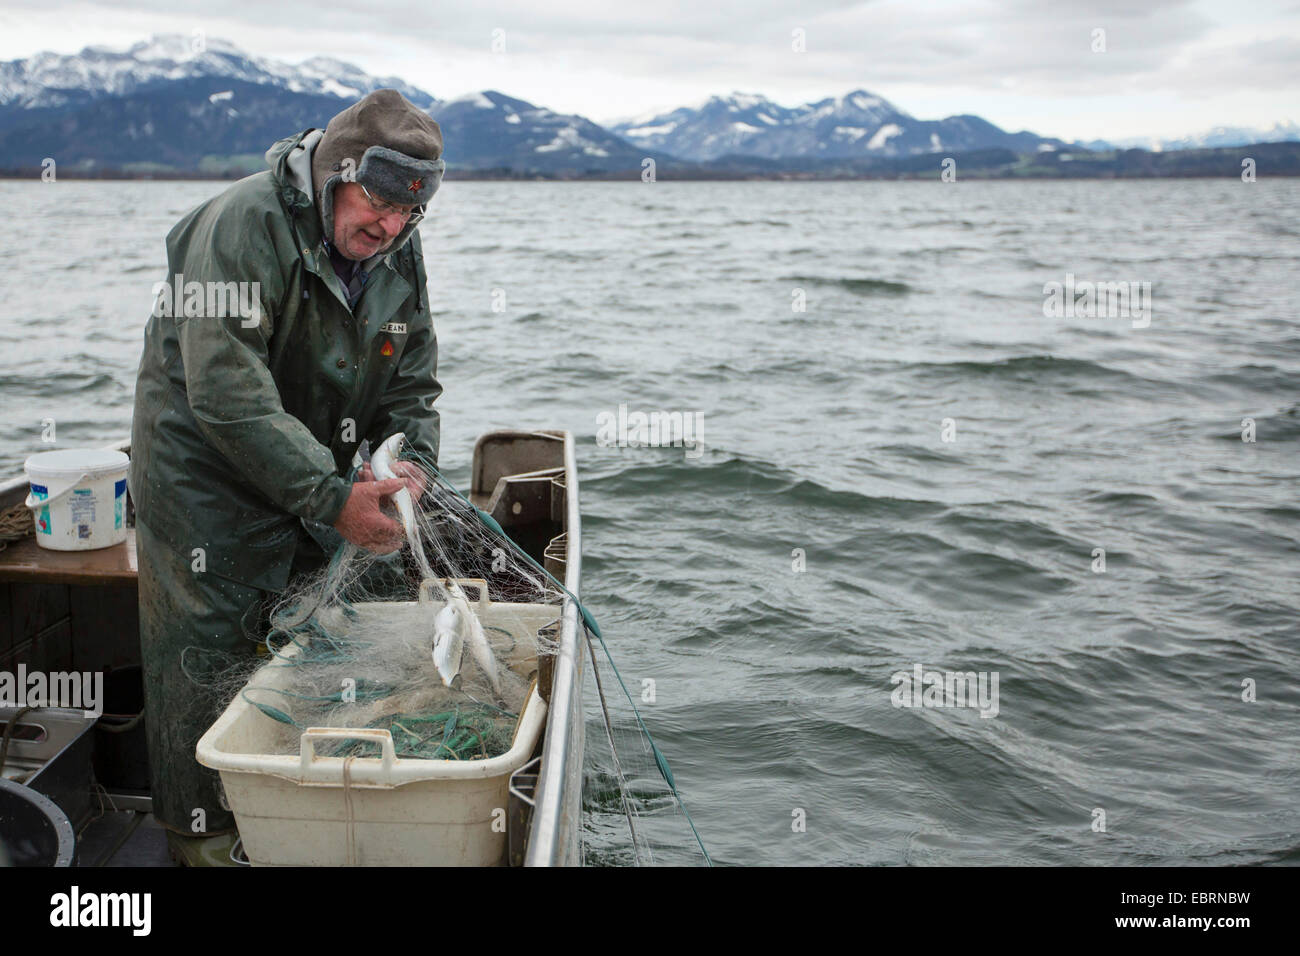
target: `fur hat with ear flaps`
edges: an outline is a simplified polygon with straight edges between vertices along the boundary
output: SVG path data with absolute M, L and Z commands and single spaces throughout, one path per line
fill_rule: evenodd
M 422 205 L 430 201 L 438 188 L 446 165 L 441 158 L 443 142 L 439 125 L 395 90 L 385 89 L 372 92 L 331 119 L 312 157 L 312 179 L 326 239 L 334 241 L 333 202 L 336 185 L 353 180 L 365 186 L 375 197 L 402 206 Z M 408 225 L 391 249 L 400 248 L 415 225 Z

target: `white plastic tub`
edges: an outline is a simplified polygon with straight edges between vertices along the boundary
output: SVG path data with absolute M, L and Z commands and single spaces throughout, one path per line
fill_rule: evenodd
M 197 762 L 218 770 L 248 858 L 253 865 L 370 866 L 437 865 L 480 866 L 504 863 L 509 776 L 530 759 L 545 725 L 546 706 L 533 688 L 521 715 L 512 748 L 502 756 L 479 760 L 433 760 L 396 757 L 390 732 L 385 729 L 311 728 L 301 734 L 299 755 L 277 755 L 271 742 L 286 729 L 238 695 L 197 745 Z M 537 631 L 558 618 L 559 608 L 545 605 L 490 603 L 484 586 L 476 608 L 482 623 L 509 631 L 509 637 L 488 632 L 499 661 L 529 679 L 537 666 Z M 316 743 L 341 738 L 370 738 L 382 747 L 382 757 L 352 757 L 345 782 L 345 758 L 316 756 Z M 248 686 L 287 687 L 293 668 L 268 666 L 254 675 Z M 358 613 L 382 615 L 413 604 L 356 604 Z
M 105 449 L 67 449 L 36 454 L 26 460 L 25 469 L 32 490 L 24 503 L 33 513 L 36 540 L 41 547 L 59 551 L 93 550 L 118 545 L 127 539 L 125 520 L 128 456 L 123 452 Z

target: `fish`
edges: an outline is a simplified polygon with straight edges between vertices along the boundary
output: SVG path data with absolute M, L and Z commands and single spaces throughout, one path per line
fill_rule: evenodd
M 397 509 L 404 532 L 420 571 L 425 578 L 431 577 L 433 572 L 425 553 L 409 488 L 404 487 L 391 496 Z M 385 439 L 373 452 L 370 463 L 376 479 L 381 480 L 399 478 L 393 468 L 393 463 L 399 458 L 405 442 L 405 433 L 397 432 Z
M 392 463 L 399 459 L 405 440 L 404 432 L 396 432 L 379 445 L 372 454 L 370 463 L 376 479 L 381 480 L 394 479 L 399 477 L 392 468 Z M 418 539 L 418 529 L 416 525 L 414 507 L 409 490 L 404 487 L 392 496 L 407 537 L 414 547 Z
M 459 673 L 463 652 L 466 629 L 465 616 L 469 609 L 462 611 L 459 602 L 451 601 L 439 611 L 435 618 L 432 652 L 433 661 L 444 685 L 449 688 Z
M 462 589 L 454 582 L 450 582 L 450 599 L 435 617 L 432 653 L 434 663 L 444 685 L 450 687 L 460 671 L 464 650 L 467 643 L 475 661 L 486 677 L 494 693 L 500 696 L 501 690 L 499 671 L 484 630 Z
M 483 627 L 476 614 L 470 609 L 469 616 L 469 646 L 476 662 L 487 678 L 494 693 L 499 697 L 501 693 L 500 680 L 495 661 Z

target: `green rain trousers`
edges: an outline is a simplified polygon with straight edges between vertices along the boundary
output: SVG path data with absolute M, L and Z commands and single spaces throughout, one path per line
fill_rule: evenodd
M 268 630 L 268 612 L 277 595 L 205 571 L 196 571 L 194 562 L 167 546 L 145 525 L 137 519 L 138 579 L 145 704 L 147 713 L 146 726 L 154 817 L 164 826 L 189 835 L 216 835 L 234 830 L 235 822 L 222 797 L 218 772 L 201 767 L 195 760 L 196 743 L 224 711 L 230 697 L 231 683 L 247 675 Z M 292 574 L 311 573 L 321 566 L 314 560 L 320 551 L 305 542 L 295 559 Z

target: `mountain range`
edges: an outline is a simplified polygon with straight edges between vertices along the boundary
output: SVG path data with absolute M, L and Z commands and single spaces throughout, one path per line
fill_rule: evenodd
M 697 108 L 685 107 L 612 125 L 612 131 L 632 143 L 694 161 L 707 162 L 734 154 L 772 159 L 807 158 L 843 159 L 870 156 L 896 157 L 939 152 L 951 153 L 990 148 L 1006 148 L 1023 153 L 1067 147 L 1061 140 L 1043 138 L 1029 132 L 1008 133 L 976 116 L 962 115 L 935 121 L 918 120 L 880 97 L 860 89 L 845 95 L 787 109 L 760 95 L 736 92 L 726 97 L 714 96 Z
M 491 89 L 445 100 L 395 77 L 376 77 L 337 59 L 316 57 L 295 65 L 249 55 L 225 40 L 159 34 L 122 52 L 94 45 L 74 55 L 44 53 L 0 64 L 0 170 L 32 170 L 51 156 L 61 171 L 88 174 L 164 175 L 181 174 L 235 175 L 263 168 L 262 154 L 274 140 L 312 126 L 321 127 L 342 108 L 374 89 L 394 88 L 438 121 L 443 130 L 449 171 L 467 175 L 582 176 L 639 172 L 646 157 L 676 172 L 697 175 L 849 175 L 937 168 L 935 156 L 968 155 L 1006 166 L 1008 156 L 1043 169 L 1065 167 L 1044 154 L 1112 150 L 1124 144 L 1064 142 L 1025 131 L 1007 132 L 973 114 L 921 121 L 866 89 L 789 108 L 750 92 L 712 97 L 702 104 L 602 126 L 582 116 L 559 113 Z M 1251 135 L 1246 130 L 1216 130 L 1197 146 L 1222 146 Z M 1300 139 L 1300 129 L 1288 122 L 1269 132 L 1275 139 Z M 1159 149 L 1178 149 L 1180 141 L 1166 141 Z
M 1251 127 L 1215 127 L 1202 133 L 1185 137 L 1161 139 L 1152 137 L 1078 142 L 1074 144 L 1092 151 L 1104 151 L 1120 149 L 1141 149 L 1156 152 L 1197 149 L 1232 147 L 1257 143 L 1300 142 L 1300 125 L 1289 121 L 1275 123 L 1269 128 Z

